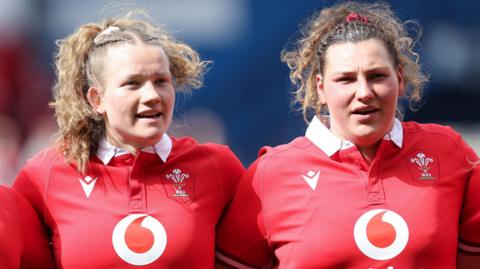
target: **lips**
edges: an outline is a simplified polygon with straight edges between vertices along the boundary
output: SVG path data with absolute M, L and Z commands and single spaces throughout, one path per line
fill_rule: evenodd
M 379 111 L 379 109 L 374 107 L 360 107 L 362 108 L 357 108 L 352 111 L 352 114 L 359 115 L 369 115 L 378 111 Z
M 157 118 L 161 116 L 161 112 L 156 112 L 150 111 L 152 112 L 145 112 L 139 113 L 134 116 L 137 118 L 144 119 L 148 119 Z

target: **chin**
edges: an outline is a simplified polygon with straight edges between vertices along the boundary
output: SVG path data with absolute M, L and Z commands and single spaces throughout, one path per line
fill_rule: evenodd
M 160 141 L 162 137 L 164 132 L 160 131 L 162 130 L 158 130 L 156 131 L 145 131 L 141 133 L 136 136 L 138 141 L 142 141 L 146 146 L 150 146 L 155 144 L 159 141 Z
M 365 130 L 357 130 L 357 132 L 352 133 L 352 137 L 351 142 L 357 145 L 369 145 L 377 143 L 378 141 L 382 139 L 384 135 L 383 135 L 374 129 L 372 128 L 373 129 Z

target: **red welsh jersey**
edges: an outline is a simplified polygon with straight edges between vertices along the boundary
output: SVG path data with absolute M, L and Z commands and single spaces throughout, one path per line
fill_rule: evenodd
M 474 173 L 472 164 L 479 158 L 462 140 L 459 135 L 447 127 L 395 121 L 394 126 L 381 142 L 374 160 L 369 166 L 354 145 L 335 137 L 315 118 L 307 130 L 306 137 L 300 137 L 285 145 L 270 149 L 251 166 L 243 177 L 230 207 L 218 228 L 217 241 L 217 257 L 219 262 L 238 268 L 260 267 L 270 263 L 276 268 L 351 268 L 360 269 L 379 268 L 383 269 L 424 268 L 455 268 L 458 246 L 467 251 L 480 253 L 480 222 L 480 181 L 478 165 Z
M 15 191 L 0 185 L 0 268 L 11 269 L 21 268 L 24 269 L 48 269 L 54 267 L 53 259 L 45 231 L 37 215 L 27 200 Z
M 174 139 L 164 135 L 158 144 L 134 156 L 103 142 L 96 156 L 89 161 L 87 175 L 79 174 L 73 165 L 68 165 L 58 152 L 51 149 L 37 155 L 26 164 L 15 181 L 14 187 L 28 198 L 51 231 L 55 257 L 59 267 L 64 269 L 105 268 L 212 268 L 214 264 L 215 227 L 224 208 L 231 198 L 244 169 L 240 162 L 227 147 L 214 144 L 198 144 L 190 138 Z

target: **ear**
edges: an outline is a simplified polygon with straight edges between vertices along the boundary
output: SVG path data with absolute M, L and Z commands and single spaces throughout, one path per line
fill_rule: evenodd
M 398 94 L 399 96 L 403 96 L 405 93 L 405 80 L 402 66 L 400 64 L 397 68 L 397 76 L 399 88 L 399 92 Z
M 98 113 L 103 115 L 105 113 L 105 109 L 103 105 L 102 94 L 99 88 L 95 87 L 90 87 L 87 92 L 86 96 L 89 103 L 94 110 Z
M 317 74 L 316 77 L 316 88 L 318 97 L 320 104 L 325 104 L 326 102 L 326 100 L 324 90 L 323 78 L 322 77 L 320 74 Z

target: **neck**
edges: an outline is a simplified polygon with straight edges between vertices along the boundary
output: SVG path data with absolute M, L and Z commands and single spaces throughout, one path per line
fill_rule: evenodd
M 129 152 L 133 155 L 135 155 L 139 152 L 141 151 L 142 147 L 129 143 L 125 143 L 119 140 L 114 138 L 113 136 L 107 135 L 106 138 L 109 143 L 114 146 L 125 150 Z
M 376 143 L 372 145 L 365 146 L 361 146 L 357 145 L 357 147 L 362 156 L 369 165 L 370 165 L 375 157 L 376 153 L 381 142 L 381 140 Z

